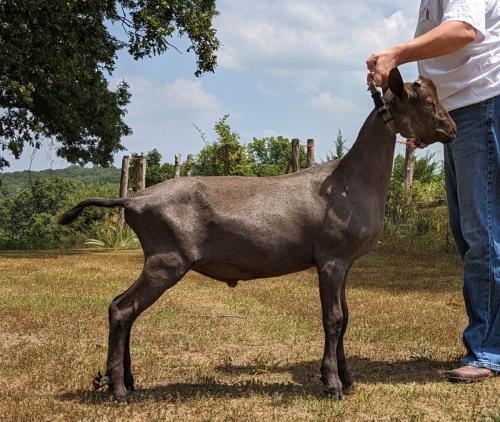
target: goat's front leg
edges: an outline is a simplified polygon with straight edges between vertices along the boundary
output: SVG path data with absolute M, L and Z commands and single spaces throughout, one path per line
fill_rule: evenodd
M 341 296 L 342 312 L 342 327 L 337 347 L 337 355 L 338 369 L 339 377 L 342 383 L 343 391 L 344 393 L 349 392 L 353 384 L 353 380 L 349 370 L 348 371 L 344 347 L 344 336 L 347 328 L 348 322 L 348 308 L 346 299 L 345 294 L 345 285 L 346 281 L 344 280 Z
M 325 391 L 329 397 L 335 400 L 341 399 L 342 395 L 342 384 L 339 377 L 337 359 L 337 348 L 343 325 L 341 294 L 346 268 L 343 262 L 335 260 L 331 260 L 318 266 L 319 283 L 325 341 L 324 354 L 321 369 L 321 379 L 324 385 Z
M 132 372 L 131 364 L 130 349 L 130 340 L 131 326 L 128 329 L 128 336 L 127 334 L 125 349 L 123 362 L 124 366 L 124 385 L 128 391 L 135 391 L 134 378 Z

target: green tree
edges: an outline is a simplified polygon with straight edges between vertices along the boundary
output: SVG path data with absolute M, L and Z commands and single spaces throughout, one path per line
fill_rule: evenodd
M 102 218 L 114 212 L 93 207 L 89 209 L 70 226 L 61 226 L 57 224 L 55 217 L 61 212 L 73 206 L 78 202 L 92 196 L 116 196 L 118 190 L 117 186 L 87 186 L 76 180 L 57 178 L 47 178 L 34 181 L 32 189 L 22 189 L 13 197 L 0 199 L 0 249 L 40 249 L 61 248 L 73 246 L 81 246 L 85 238 L 92 236 L 102 222 Z
M 174 165 L 167 163 L 161 164 L 162 156 L 157 149 L 153 149 L 146 154 L 146 187 L 154 185 L 174 177 Z M 131 160 L 129 172 L 129 185 L 132 190 L 137 190 L 137 166 L 135 160 Z M 135 158 L 140 154 L 133 153 L 131 158 Z
M 409 209 L 405 204 L 405 195 L 403 190 L 405 158 L 403 154 L 399 154 L 395 157 L 392 176 L 389 188 L 387 205 L 386 206 L 386 216 L 389 222 L 398 225 L 408 218 L 407 212 L 416 211 L 415 204 L 418 202 L 431 202 L 437 200 L 443 200 L 445 196 L 444 187 L 444 173 L 441 163 L 434 160 L 434 154 L 429 153 L 415 159 L 414 182 L 412 188 L 412 200 Z
M 248 155 L 254 163 L 254 172 L 256 176 L 273 176 L 285 174 L 290 161 L 291 152 L 290 141 L 286 137 L 279 136 L 277 137 L 268 137 L 260 139 L 255 138 L 247 146 Z M 305 162 L 306 154 L 301 148 L 300 155 L 301 167 L 305 166 Z
M 346 147 L 345 141 L 342 133 L 341 129 L 338 129 L 338 132 L 337 137 L 335 143 L 335 152 L 334 159 L 338 159 L 343 157 L 345 153 Z
M 226 114 L 216 123 L 214 129 L 217 135 L 217 139 L 212 143 L 207 143 L 199 153 L 193 166 L 193 175 L 216 176 L 238 175 L 253 176 L 252 164 L 248 159 L 246 155 L 245 148 L 240 142 L 240 138 L 238 133 L 232 131 L 227 121 L 230 115 Z
M 443 168 L 441 163 L 435 160 L 434 161 L 435 153 L 427 153 L 424 155 L 416 158 L 415 163 L 413 180 L 426 184 L 442 179 Z M 404 180 L 404 169 L 405 159 L 402 154 L 398 154 L 394 160 L 393 175 L 393 179 L 402 184 Z
M 22 189 L 31 187 L 33 183 L 37 180 L 56 177 L 70 179 L 74 179 L 82 181 L 86 185 L 105 184 L 113 184 L 118 185 L 120 181 L 120 169 L 113 167 L 106 168 L 95 166 L 91 168 L 73 165 L 63 169 L 50 169 L 38 171 L 32 171 L 28 170 L 13 172 L 0 172 L 0 197 L 5 196 L 10 196 L 14 195 Z
M 392 178 L 390 183 L 385 215 L 386 219 L 386 228 L 383 243 L 401 249 L 418 250 L 422 248 L 429 250 L 451 250 L 450 240 L 451 236 L 448 231 L 446 207 L 437 206 L 423 206 L 423 204 L 439 204 L 444 203 L 445 196 L 444 175 L 441 163 L 434 161 L 434 154 L 427 154 L 416 159 L 414 177 L 411 192 L 410 202 L 403 189 L 404 169 L 405 160 L 403 155 L 399 154 L 395 159 Z
M 162 156 L 156 148 L 146 154 L 147 167 L 146 170 L 146 187 L 148 187 L 162 182 L 166 180 L 174 177 L 174 165 L 167 163 L 162 164 L 161 162 Z
M 212 25 L 213 18 L 217 13 L 214 0 L 46 0 L 11 0 L 0 2 L 0 143 L 0 150 L 7 150 L 18 159 L 27 144 L 38 149 L 45 138 L 57 141 L 57 154 L 72 163 L 84 164 L 90 162 L 104 166 L 111 164 L 113 153 L 123 148 L 119 140 L 132 132 L 123 119 L 130 96 L 127 84 L 122 81 L 115 90 L 111 88 L 107 79 L 114 69 L 118 50 L 125 48 L 136 59 L 163 53 L 172 47 L 169 40 L 176 35 L 188 37 L 188 51 L 193 51 L 198 59 L 195 75 L 214 70 L 219 43 Z M 117 30 L 123 28 L 124 41 L 110 32 L 110 22 Z M 0 155 L 0 168 L 8 166 L 7 160 Z

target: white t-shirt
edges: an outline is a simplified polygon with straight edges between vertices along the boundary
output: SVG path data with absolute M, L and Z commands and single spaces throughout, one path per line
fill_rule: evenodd
M 419 19 L 415 36 L 420 36 L 444 22 L 451 21 L 463 21 L 474 27 L 477 31 L 477 37 L 474 42 L 452 54 L 436 58 L 419 61 L 418 65 L 420 74 L 433 80 L 437 88 L 439 97 L 444 107 L 448 110 L 452 110 L 489 99 L 500 94 L 500 0 L 421 0 Z

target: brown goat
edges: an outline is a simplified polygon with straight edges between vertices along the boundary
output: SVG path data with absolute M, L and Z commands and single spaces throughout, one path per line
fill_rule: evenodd
M 344 159 L 328 162 L 291 175 L 260 178 L 234 177 L 197 177 L 169 180 L 122 199 L 91 199 L 81 203 L 60 217 L 60 224 L 70 223 L 86 206 L 124 207 L 126 221 L 137 234 L 144 251 L 144 267 L 137 281 L 127 290 L 113 300 L 109 308 L 109 344 L 106 380 L 116 399 L 123 399 L 134 386 L 129 347 L 131 327 L 137 317 L 191 270 L 235 286 L 237 281 L 277 276 L 316 267 L 318 274 L 325 340 L 321 377 L 326 393 L 335 400 L 342 397 L 342 388 L 352 385 L 352 379 L 346 365 L 343 340 L 348 320 L 348 310 L 345 298 L 345 276 L 354 261 L 374 247 L 382 232 L 386 198 L 391 174 L 396 136 L 387 128 L 375 109 L 367 118 L 354 145 Z M 405 84 L 396 68 L 391 73 L 385 99 L 399 133 L 406 137 L 418 137 L 428 144 L 438 141 L 445 143 L 454 140 L 456 125 L 439 103 L 433 83 L 423 78 L 418 83 Z

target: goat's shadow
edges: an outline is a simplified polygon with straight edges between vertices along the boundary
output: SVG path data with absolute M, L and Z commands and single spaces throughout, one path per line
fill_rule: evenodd
M 277 397 L 277 404 L 287 402 L 296 397 L 316 396 L 321 397 L 322 387 L 319 377 L 320 361 L 306 361 L 283 366 L 245 365 L 241 366 L 225 365 L 217 367 L 216 371 L 223 375 L 246 375 L 255 376 L 250 380 L 233 383 L 210 381 L 199 383 L 175 383 L 147 388 L 139 388 L 128 396 L 127 401 L 131 403 L 146 400 L 155 400 L 167 402 L 181 402 L 198 397 L 210 397 L 243 398 L 257 395 Z M 347 360 L 356 383 L 368 384 L 404 384 L 415 383 L 420 384 L 440 382 L 446 379 L 445 372 L 456 366 L 459 361 L 443 361 L 428 359 L 389 362 L 385 361 L 376 361 L 361 357 L 352 357 Z M 86 404 L 99 404 L 109 400 L 110 396 L 105 392 L 86 390 L 80 390 L 61 394 L 58 398 L 63 401 L 76 401 Z M 288 383 L 278 382 L 268 382 L 259 375 L 272 374 L 280 374 L 290 372 L 293 381 Z

